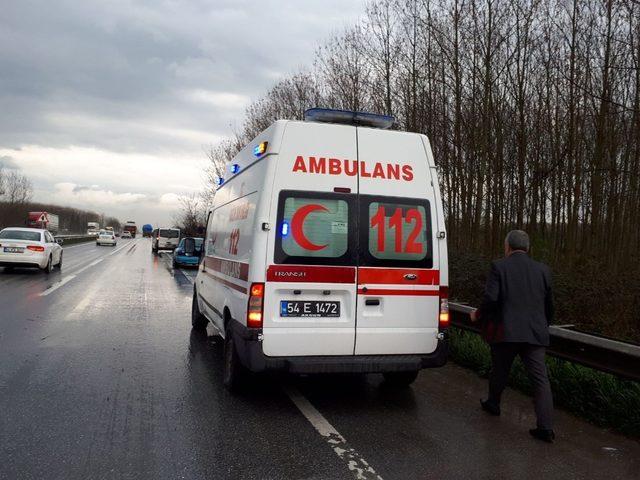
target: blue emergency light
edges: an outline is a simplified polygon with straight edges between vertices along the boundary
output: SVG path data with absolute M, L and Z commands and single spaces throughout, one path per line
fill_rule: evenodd
M 281 233 L 282 237 L 286 237 L 289 233 L 289 226 L 288 222 L 284 221 L 283 222 L 281 228 Z
M 254 152 L 254 156 L 259 157 L 263 155 L 266 151 L 267 150 L 268 142 L 264 141 L 266 142 L 262 142 L 254 147 L 253 154 Z
M 319 108 L 312 108 L 305 111 L 304 116 L 304 120 L 308 122 L 334 123 L 360 126 L 364 126 L 383 129 L 389 129 L 395 124 L 395 117 L 388 115 L 383 115 L 364 112 Z
M 230 168 L 232 174 L 235 174 L 239 172 L 240 170 L 240 166 L 237 164 L 232 164 Z

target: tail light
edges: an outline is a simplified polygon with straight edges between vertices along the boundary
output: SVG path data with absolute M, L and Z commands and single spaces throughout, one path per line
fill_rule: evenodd
M 27 249 L 33 251 L 40 252 L 42 252 L 46 249 L 44 247 L 40 246 L 29 245 L 28 247 L 27 245 Z
M 450 319 L 448 299 L 448 286 L 441 286 L 439 294 L 440 305 L 439 310 L 439 328 L 444 329 L 448 328 L 450 324 Z
M 264 289 L 264 283 L 252 283 L 250 288 L 247 312 L 247 326 L 251 328 L 261 328 L 263 324 L 263 311 Z

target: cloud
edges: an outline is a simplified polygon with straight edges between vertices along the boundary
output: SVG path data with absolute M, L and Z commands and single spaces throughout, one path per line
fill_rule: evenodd
M 265 92 L 278 79 L 309 63 L 319 43 L 333 32 L 353 23 L 362 14 L 364 1 L 307 0 L 293 4 L 287 0 L 192 0 L 188 2 L 169 2 L 122 0 L 103 2 L 34 0 L 27 2 L 3 2 L 0 18 L 0 154 L 5 165 L 17 165 L 33 179 L 38 199 L 44 200 L 51 195 L 63 195 L 54 185 L 70 183 L 81 190 L 67 193 L 70 200 L 104 202 L 106 212 L 110 205 L 127 215 L 153 216 L 156 212 L 143 201 L 128 203 L 130 211 L 123 210 L 122 195 L 139 194 L 159 200 L 166 194 L 184 195 L 202 188 L 203 147 L 231 133 L 231 126 L 240 124 L 247 105 Z M 170 213 L 157 214 L 168 221 Z M 101 189 L 84 187 L 99 184 Z
M 231 110 L 248 106 L 250 102 L 250 98 L 247 96 L 229 92 L 219 92 L 201 89 L 195 89 L 191 90 L 183 91 L 182 94 L 186 99 L 196 104 L 200 104 L 204 103 L 217 108 Z
M 7 155 L 2 155 L 4 156 L 0 156 L 0 169 L 17 170 L 19 169 L 19 166 L 13 158 Z
M 61 199 L 70 204 L 81 205 L 86 205 L 92 208 L 102 208 L 106 206 L 119 205 L 127 205 L 139 203 L 147 199 L 147 195 L 140 193 L 125 192 L 121 193 L 117 193 L 111 190 L 100 189 L 98 186 L 84 186 L 63 182 L 54 185 L 55 190 L 53 195 L 59 202 Z
M 159 200 L 161 205 L 166 205 L 175 207 L 179 206 L 181 196 L 178 195 L 174 193 L 166 193 L 161 196 Z

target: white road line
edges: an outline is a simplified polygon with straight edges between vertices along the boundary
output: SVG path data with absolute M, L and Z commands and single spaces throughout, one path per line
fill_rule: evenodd
M 64 278 L 60 281 L 48 288 L 44 291 L 40 293 L 40 296 L 46 296 L 64 285 L 76 277 L 75 273 L 74 275 L 70 275 Z
M 85 266 L 76 271 L 75 274 L 70 275 L 65 277 L 60 281 L 56 283 L 42 292 L 41 291 L 40 296 L 46 296 L 60 288 L 73 279 L 79 274 L 103 261 L 103 258 L 99 258 Z
M 295 387 L 287 386 L 285 391 L 296 406 L 305 417 L 332 448 L 339 458 L 346 462 L 349 469 L 357 480 L 382 480 L 382 477 L 378 475 L 372 467 L 353 448 L 349 446 L 346 440 L 322 415 Z
M 81 268 L 76 270 L 74 274 L 67 276 L 47 289 L 40 293 L 40 296 L 47 296 L 75 278 L 79 274 L 88 269 L 100 263 L 108 256 L 110 256 L 118 252 L 131 244 L 128 244 L 123 246 L 103 257 L 101 257 L 95 260 Z
M 83 242 L 77 244 L 73 244 L 68 246 L 64 246 L 63 244 L 63 250 L 66 250 L 77 247 L 90 245 L 93 241 L 92 239 L 91 241 Z

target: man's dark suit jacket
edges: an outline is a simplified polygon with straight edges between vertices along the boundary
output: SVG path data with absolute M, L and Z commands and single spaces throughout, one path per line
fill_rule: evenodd
M 483 327 L 483 336 L 488 343 L 513 342 L 521 342 L 536 345 L 549 346 L 548 325 L 552 322 L 554 311 L 552 296 L 551 270 L 544 264 L 534 261 L 524 252 L 517 251 L 507 257 L 492 262 L 491 269 L 478 315 Z

